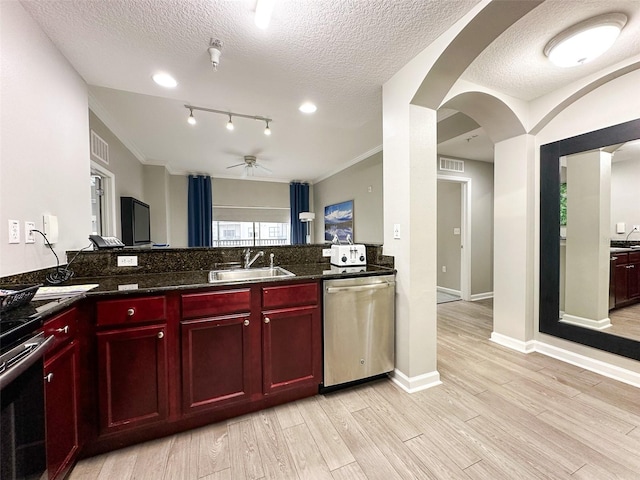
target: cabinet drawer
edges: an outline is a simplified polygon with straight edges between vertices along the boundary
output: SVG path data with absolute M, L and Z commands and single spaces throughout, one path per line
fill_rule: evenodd
M 47 357 L 50 357 L 58 348 L 60 346 L 69 342 L 75 338 L 77 330 L 77 310 L 73 308 L 49 320 L 44 323 L 44 329 L 45 337 L 53 336 L 55 339 L 50 349 L 47 353 Z
M 192 318 L 225 315 L 229 314 L 247 312 L 251 310 L 250 299 L 251 301 L 250 289 L 235 289 L 212 292 L 182 295 L 182 318 Z
M 618 253 L 611 256 L 616 259 L 615 261 L 616 265 L 625 264 L 629 263 L 628 262 L 628 254 L 626 253 Z
M 628 259 L 629 263 L 636 263 L 640 262 L 640 252 L 631 252 L 629 253 L 628 254 Z
M 153 297 L 141 297 L 127 299 L 97 302 L 97 326 L 130 324 L 134 324 L 162 320 L 166 319 L 166 305 L 164 296 L 157 296 Z
M 308 305 L 314 305 L 318 303 L 318 283 L 305 283 L 307 284 L 288 285 L 284 286 L 264 287 L 262 290 L 262 302 L 263 308 L 268 309 Z

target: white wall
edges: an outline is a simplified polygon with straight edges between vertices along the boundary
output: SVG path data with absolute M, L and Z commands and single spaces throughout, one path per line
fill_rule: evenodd
M 640 225 L 640 176 L 640 158 L 619 162 L 615 162 L 615 156 L 611 168 L 611 239 L 624 240 L 631 231 L 634 225 Z M 616 234 L 616 222 L 625 222 L 626 232 L 622 234 Z M 633 240 L 640 243 L 640 232 L 634 232 L 629 235 L 629 240 Z
M 324 240 L 324 208 L 329 205 L 349 200 L 354 200 L 354 242 L 363 243 L 383 244 L 383 190 L 382 185 L 383 153 L 379 152 L 314 185 L 314 202 L 311 209 L 317 214 L 314 222 L 315 242 L 321 244 Z
M 99 118 L 93 111 L 89 111 L 89 127 L 109 145 L 109 165 L 92 156 L 92 160 L 115 175 L 115 202 L 116 236 L 121 239 L 121 225 L 120 196 L 126 196 L 133 197 L 144 202 L 149 203 L 145 197 L 144 174 L 143 166 L 133 154 Z M 150 206 L 150 213 L 154 214 Z M 90 133 L 86 133 L 87 139 Z M 152 230 L 156 227 L 152 224 Z
M 7 275 L 44 268 L 55 265 L 55 257 L 44 246 L 42 237 L 36 238 L 36 244 L 24 244 L 24 221 L 35 221 L 37 229 L 42 229 L 42 214 L 52 214 L 58 216 L 60 237 L 54 249 L 64 262 L 64 251 L 86 247 L 91 226 L 88 100 L 86 84 L 40 29 L 18 1 L 1 1 L 0 6 L 0 43 L 2 47 L 0 85 L 0 275 Z M 21 244 L 8 244 L 8 219 L 20 220 Z

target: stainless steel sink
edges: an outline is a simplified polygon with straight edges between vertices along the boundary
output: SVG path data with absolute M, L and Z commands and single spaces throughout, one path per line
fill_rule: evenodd
M 296 275 L 280 267 L 276 267 L 272 268 L 268 267 L 262 268 L 237 269 L 225 270 L 216 270 L 210 271 L 208 279 L 209 283 L 227 282 L 236 281 L 267 279 L 277 277 L 291 277 Z

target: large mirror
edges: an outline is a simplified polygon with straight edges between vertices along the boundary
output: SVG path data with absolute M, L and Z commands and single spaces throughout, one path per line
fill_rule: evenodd
M 640 224 L 640 202 L 636 202 L 638 186 L 633 186 L 635 177 L 640 183 L 640 153 L 638 147 L 640 136 L 640 119 L 541 146 L 540 322 L 539 327 L 541 332 L 631 358 L 640 360 L 640 247 L 640 232 L 634 231 L 634 225 Z

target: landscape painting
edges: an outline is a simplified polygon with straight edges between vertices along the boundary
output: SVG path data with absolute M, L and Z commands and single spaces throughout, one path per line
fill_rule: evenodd
M 354 240 L 353 231 L 353 200 L 347 201 L 325 207 L 324 217 L 325 241 L 332 242 L 336 236 L 340 243 L 347 243 Z

